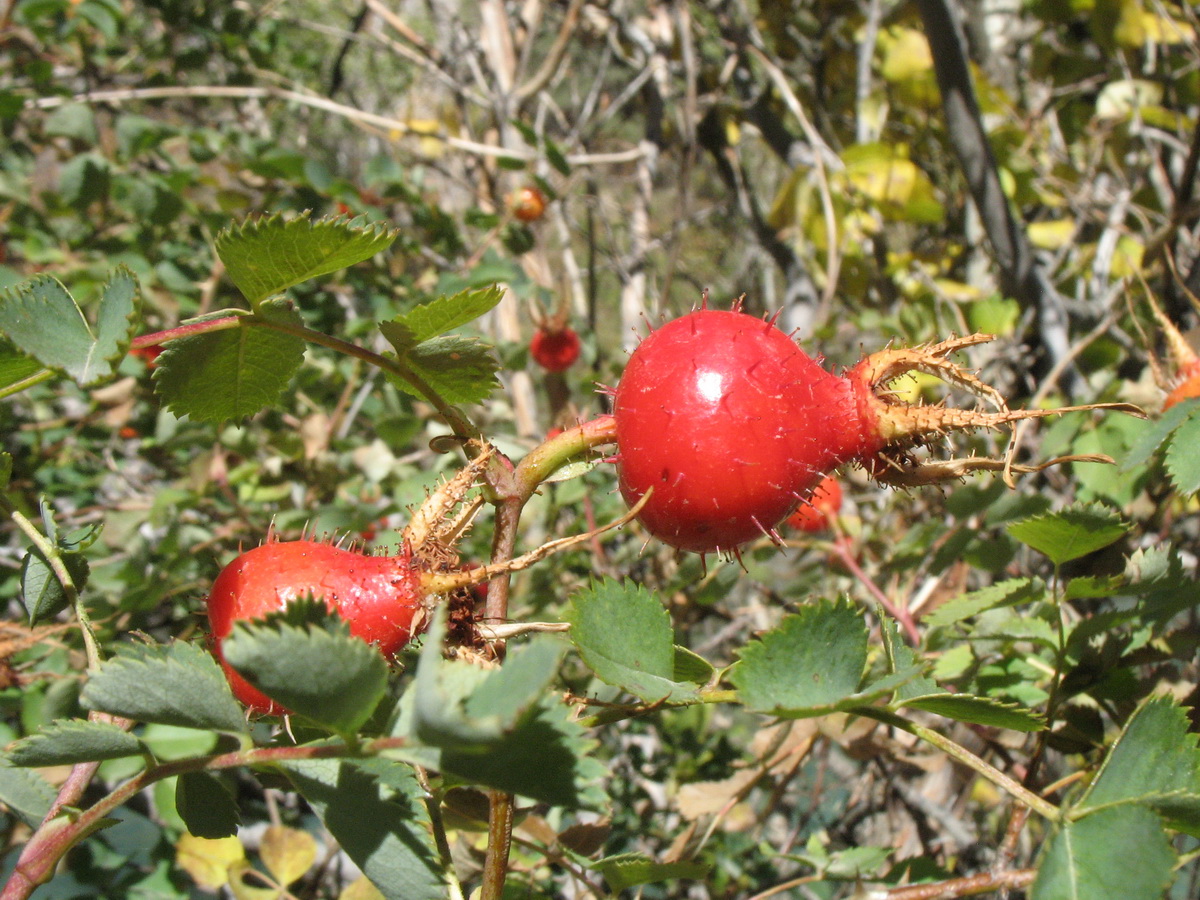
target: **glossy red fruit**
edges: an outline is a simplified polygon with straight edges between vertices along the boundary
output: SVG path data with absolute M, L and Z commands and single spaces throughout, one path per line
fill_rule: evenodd
M 773 324 L 740 312 L 701 309 L 672 321 L 651 333 L 634 351 L 614 395 L 619 485 L 625 500 L 632 506 L 653 486 L 654 493 L 638 517 L 650 533 L 676 548 L 700 552 L 730 551 L 765 534 L 783 520 L 826 473 L 844 461 L 873 454 L 883 446 L 864 398 L 853 382 L 827 372 Z
M 564 371 L 578 360 L 581 350 L 581 341 L 577 333 L 567 325 L 555 330 L 544 326 L 536 330 L 531 340 L 530 354 L 536 363 L 547 371 L 556 373 Z
M 786 523 L 791 528 L 810 533 L 815 533 L 829 528 L 841 507 L 843 492 L 841 485 L 836 477 L 826 475 L 817 486 L 808 500 L 800 503 L 792 514 L 787 518 Z
M 547 203 L 547 199 L 544 193 L 536 186 L 525 186 L 509 194 L 507 202 L 514 217 L 523 222 L 531 222 L 539 220 L 544 214 Z
M 424 596 L 420 573 L 407 553 L 394 557 L 365 555 L 313 540 L 270 541 L 238 556 L 217 576 L 207 601 L 212 646 L 238 699 L 256 713 L 278 714 L 286 712 L 225 663 L 220 647 L 237 621 L 258 619 L 282 609 L 301 596 L 316 596 L 345 618 L 353 635 L 377 646 L 382 654 L 392 656 L 411 639 Z

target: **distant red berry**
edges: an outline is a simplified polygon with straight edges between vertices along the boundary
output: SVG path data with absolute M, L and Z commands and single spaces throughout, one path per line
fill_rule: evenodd
M 543 216 L 547 203 L 547 199 L 544 193 L 535 186 L 525 186 L 510 194 L 507 201 L 512 214 L 519 220 L 523 222 L 531 222 L 539 220 Z
M 118 434 L 119 437 L 126 440 L 138 438 L 140 435 L 137 429 L 131 426 L 125 426 L 119 429 Z
M 581 350 L 581 342 L 577 333 L 568 326 L 554 331 L 542 326 L 534 333 L 530 346 L 530 353 L 534 361 L 549 372 L 563 372 L 579 358 Z
M 786 521 L 788 526 L 801 531 L 813 533 L 827 529 L 840 509 L 843 493 L 839 480 L 832 476 L 826 476 L 814 490 L 807 502 L 802 502 Z

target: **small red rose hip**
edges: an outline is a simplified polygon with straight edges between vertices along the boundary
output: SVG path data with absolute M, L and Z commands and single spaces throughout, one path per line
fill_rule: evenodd
M 814 490 L 811 497 L 806 501 L 802 501 L 795 511 L 786 519 L 786 524 L 794 529 L 810 533 L 815 533 L 829 528 L 841 507 L 843 492 L 839 482 L 834 476 L 826 476 Z
M 213 650 L 224 669 L 236 697 L 252 711 L 268 714 L 287 712 L 238 674 L 224 660 L 221 647 L 237 622 L 262 618 L 285 607 L 298 598 L 310 595 L 321 599 L 347 622 L 352 635 L 376 646 L 386 657 L 394 654 L 406 644 L 423 619 L 416 616 L 423 607 L 422 576 L 407 552 L 395 557 L 365 555 L 313 540 L 271 541 L 241 554 L 219 574 L 206 601 Z
M 510 209 L 513 215 L 519 220 L 527 223 L 539 220 L 543 216 L 547 203 L 547 199 L 544 193 L 535 186 L 525 186 L 511 193 L 507 200 Z
M 530 355 L 539 366 L 550 372 L 556 373 L 565 371 L 578 360 L 581 350 L 581 341 L 577 333 L 567 325 L 555 329 L 543 324 L 533 335 L 530 345 Z

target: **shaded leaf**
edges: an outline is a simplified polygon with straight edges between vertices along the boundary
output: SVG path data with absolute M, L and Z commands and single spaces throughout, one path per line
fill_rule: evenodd
M 169 342 L 157 359 L 153 377 L 155 390 L 165 406 L 178 416 L 187 416 L 196 421 L 219 423 L 228 420 L 238 420 L 255 413 L 275 402 L 303 360 L 305 344 L 300 337 L 253 325 L 253 315 L 228 310 L 221 316 L 242 315 L 245 319 L 239 327 L 185 337 Z M 299 316 L 285 300 L 260 303 L 258 316 L 294 326 L 302 325 Z
M 739 661 L 730 674 L 730 679 L 738 689 L 742 700 L 749 708 L 765 712 L 794 714 L 801 711 L 831 706 L 853 695 L 861 682 L 867 656 L 868 631 L 861 613 L 845 602 L 820 601 L 784 618 L 779 625 L 742 649 Z
M 636 584 L 606 580 L 575 594 L 565 617 L 571 624 L 570 636 L 585 664 L 604 682 L 623 689 L 650 703 L 664 699 L 688 699 L 696 695 L 695 682 L 678 683 L 675 672 L 677 657 L 669 615 L 657 597 Z
M 1130 526 L 1115 512 L 1099 504 L 1077 504 L 1060 511 L 1028 518 L 1009 525 L 1006 529 L 1011 536 L 1046 556 L 1057 566 L 1101 549 L 1117 541 L 1127 533 Z
M 893 675 L 921 664 L 914 649 L 907 644 L 901 635 L 898 623 L 892 618 L 885 616 L 882 620 L 881 632 L 888 661 L 888 669 Z M 903 700 L 911 697 L 931 695 L 942 690 L 932 679 L 922 675 L 911 679 L 898 687 L 896 694 L 897 700 Z
M 48 368 L 28 355 L 20 353 L 10 342 L 0 339 L 0 392 L 4 392 L 33 375 Z
M 72 719 L 49 722 L 37 733 L 18 741 L 9 751 L 9 760 L 13 766 L 38 766 L 71 765 L 80 762 L 105 760 L 140 754 L 144 749 L 140 740 L 129 732 L 111 723 Z
M 29 769 L 11 766 L 6 756 L 0 759 L 0 802 L 15 816 L 31 828 L 37 828 L 48 813 L 56 797 L 56 791 L 41 775 Z
M 441 865 L 431 835 L 428 813 L 421 799 L 423 793 L 408 765 L 376 759 L 370 769 L 351 761 L 325 760 L 297 760 L 281 765 L 297 789 L 302 794 L 343 849 L 388 900 L 441 900 L 447 896 Z
M 180 773 L 176 783 L 175 805 L 189 832 L 196 837 L 211 839 L 225 838 L 235 835 L 240 821 L 240 814 L 231 791 L 215 774 L 205 771 Z
M 229 275 L 256 311 L 263 300 L 299 283 L 342 269 L 367 259 L 391 245 L 398 233 L 379 224 L 367 224 L 363 221 L 334 217 L 313 221 L 307 218 L 284 219 L 281 214 L 228 227 L 217 235 L 215 248 Z
M 125 645 L 93 674 L 84 687 L 80 699 L 85 708 L 102 711 L 138 721 L 231 732 L 244 732 L 248 728 L 241 706 L 234 698 L 220 667 L 209 653 L 195 645 L 179 641 L 159 646 Z

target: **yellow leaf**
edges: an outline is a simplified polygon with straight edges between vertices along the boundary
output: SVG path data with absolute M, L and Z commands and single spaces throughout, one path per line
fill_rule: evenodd
M 232 866 L 230 870 L 230 879 L 229 886 L 235 900 L 284 900 L 288 895 L 285 887 L 272 884 L 269 877 L 255 869 L 247 862 L 243 861 Z
M 339 896 L 338 900 L 384 900 L 383 895 L 364 875 L 347 886 Z
M 932 183 L 920 168 L 908 159 L 902 148 L 874 144 L 855 146 L 842 155 L 846 165 L 844 174 L 852 187 L 877 204 L 882 212 L 890 218 L 929 224 L 941 221 L 944 215 L 944 209 L 938 200 Z
M 185 832 L 176 843 L 176 863 L 193 878 L 202 889 L 217 891 L 229 882 L 229 870 L 231 866 L 245 859 L 244 849 L 237 837 L 210 839 L 197 837 Z
M 1124 120 L 1129 118 L 1136 109 L 1159 104 L 1163 96 L 1163 85 L 1145 79 L 1122 79 L 1107 83 L 1097 98 L 1095 116 L 1101 120 Z
M 1192 43 L 1196 37 L 1196 32 L 1193 26 L 1189 23 L 1147 11 L 1143 11 L 1143 25 L 1147 41 L 1158 44 L 1169 45 L 1179 45 Z
M 1139 273 L 1141 269 L 1144 247 L 1138 239 L 1127 235 L 1119 238 L 1113 257 L 1110 272 L 1111 278 L 1123 278 Z
M 938 292 L 944 299 L 956 302 L 971 301 L 976 300 L 984 296 L 984 291 L 975 286 L 950 279 L 937 278 L 932 281 Z
M 766 217 L 766 221 L 774 230 L 779 231 L 796 223 L 798 216 L 799 187 L 807 169 L 798 168 L 793 170 L 777 191 Z
M 905 27 L 898 26 L 888 29 L 887 39 L 881 39 L 884 54 L 881 69 L 884 79 L 892 83 L 903 81 L 922 76 L 932 70 L 932 57 L 928 42 L 923 32 Z
M 317 854 L 317 846 L 313 837 L 307 832 L 282 826 L 269 826 L 264 833 L 260 849 L 260 854 L 263 864 L 281 885 L 289 885 L 302 877 L 315 862 Z
M 1060 219 L 1031 223 L 1028 227 L 1027 231 L 1031 243 L 1039 249 L 1050 250 L 1060 249 L 1070 243 L 1076 232 L 1076 226 L 1074 221 L 1070 219 Z

